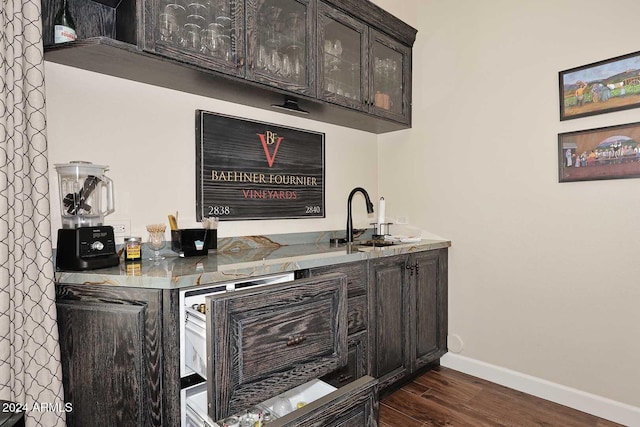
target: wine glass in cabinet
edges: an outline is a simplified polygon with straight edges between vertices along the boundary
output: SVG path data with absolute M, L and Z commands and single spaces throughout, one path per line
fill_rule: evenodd
M 146 0 L 152 4 L 152 11 L 146 19 L 146 25 L 151 28 L 152 39 L 151 50 L 162 55 L 218 71 L 242 77 L 245 75 L 245 63 L 244 52 L 245 40 L 243 3 L 232 0 Z
M 370 34 L 369 73 L 370 78 L 369 87 L 369 98 L 370 112 L 380 116 L 404 122 L 410 123 L 411 65 L 411 50 L 392 39 L 376 31 L 372 30 Z
M 261 2 L 247 2 L 246 6 L 247 24 L 247 38 L 248 58 L 247 77 L 251 80 L 306 95 L 314 95 L 314 78 L 311 54 L 309 43 L 312 38 L 312 24 L 314 15 L 315 3 L 309 0 L 265 0 Z
M 367 91 L 366 81 L 364 72 L 367 64 L 367 28 L 363 23 L 319 1 L 318 10 L 318 60 L 317 67 L 318 95 L 323 99 L 330 102 L 366 111 Z

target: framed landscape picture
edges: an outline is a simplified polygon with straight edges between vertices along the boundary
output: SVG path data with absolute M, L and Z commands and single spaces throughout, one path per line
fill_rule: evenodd
M 559 174 L 559 181 L 563 182 L 640 177 L 640 122 L 621 125 L 558 134 Z
M 640 51 L 625 55 L 574 68 L 559 72 L 560 120 L 565 120 L 632 108 L 640 107 Z

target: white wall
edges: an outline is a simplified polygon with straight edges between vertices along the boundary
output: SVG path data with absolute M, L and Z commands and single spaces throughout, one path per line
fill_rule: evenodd
M 219 228 L 219 237 L 346 229 L 346 198 L 353 187 L 363 186 L 373 198 L 377 196 L 377 164 L 376 135 L 283 114 L 238 105 L 134 82 L 47 62 L 45 66 L 52 215 L 53 236 L 61 224 L 58 183 L 53 164 L 81 160 L 109 166 L 108 176 L 114 181 L 116 212 L 105 219 L 109 221 L 131 221 L 131 234 L 146 238 L 146 223 L 167 223 L 167 215 L 178 210 L 181 227 L 200 226 L 196 223 L 195 192 L 195 110 L 199 109 L 325 133 L 326 184 L 325 219 L 253 221 L 224 221 Z M 355 228 L 367 227 L 374 217 L 367 216 L 364 200 L 357 194 L 353 207 Z
M 449 278 L 450 290 L 449 310 L 450 334 L 462 338 L 462 355 L 632 405 L 640 406 L 640 179 L 558 183 L 557 133 L 640 121 L 640 109 L 559 122 L 558 71 L 638 50 L 640 3 L 635 0 L 617 0 L 604 4 L 596 0 L 489 1 L 463 0 L 376 0 L 378 5 L 419 29 L 414 50 L 413 129 L 379 137 L 379 193 L 387 198 L 390 213 L 408 215 L 412 223 L 451 239 Z

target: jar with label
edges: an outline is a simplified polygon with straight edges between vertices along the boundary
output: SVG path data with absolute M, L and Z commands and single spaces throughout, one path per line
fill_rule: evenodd
M 202 303 L 198 304 L 193 304 L 191 308 L 203 314 L 206 314 L 206 304 Z
M 128 237 L 124 239 L 125 247 L 125 257 L 124 255 L 125 262 L 137 262 L 141 261 L 142 249 L 142 237 Z
M 126 272 L 128 276 L 142 276 L 142 263 L 139 261 L 132 261 L 126 263 Z

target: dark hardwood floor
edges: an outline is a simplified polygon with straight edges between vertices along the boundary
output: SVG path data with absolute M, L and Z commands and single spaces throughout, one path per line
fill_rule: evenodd
M 478 427 L 512 426 L 517 427 L 539 426 L 568 427 L 611 427 L 620 425 L 576 410 L 443 367 L 437 367 L 381 400 L 380 407 L 379 427 L 471 426 Z

